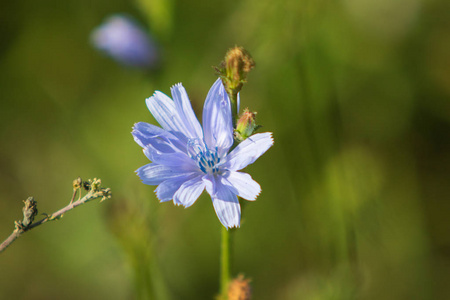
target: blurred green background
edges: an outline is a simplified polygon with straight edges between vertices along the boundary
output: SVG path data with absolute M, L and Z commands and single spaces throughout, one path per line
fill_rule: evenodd
M 274 133 L 275 145 L 247 170 L 264 188 L 257 201 L 245 205 L 241 228 L 235 233 L 233 274 L 242 273 L 252 279 L 254 299 L 450 299 L 450 86 L 450 3 L 445 0 L 343 0 L 339 1 L 283 0 L 200 1 L 154 0 L 128 1 L 44 0 L 40 1 L 2 1 L 0 11 L 0 239 L 6 238 L 14 228 L 13 221 L 21 219 L 22 200 L 32 195 L 38 202 L 39 211 L 50 213 L 68 204 L 72 191 L 72 180 L 79 176 L 84 179 L 99 177 L 113 192 L 113 198 L 101 204 L 89 203 L 70 212 L 60 221 L 46 224 L 24 235 L 0 255 L 0 299 L 212 299 L 218 291 L 220 225 L 206 192 L 190 209 L 157 203 L 152 186 L 143 185 L 133 171 L 149 162 L 130 134 L 132 125 L 137 121 L 155 122 L 143 102 L 157 89 L 168 94 L 170 86 L 180 81 L 186 87 L 197 115 L 201 116 L 204 97 L 215 79 L 211 66 L 219 64 L 227 49 L 235 45 L 245 46 L 257 62 L 241 95 L 242 106 L 258 112 L 258 123 Z M 94 49 L 89 40 L 90 32 L 112 13 L 126 13 L 140 20 L 158 41 L 162 55 L 159 69 L 147 72 L 123 67 Z

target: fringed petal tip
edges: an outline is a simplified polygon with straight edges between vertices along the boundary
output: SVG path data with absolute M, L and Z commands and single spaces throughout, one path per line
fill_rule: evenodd
M 241 172 L 232 171 L 224 172 L 224 177 L 221 182 L 234 194 L 246 200 L 251 201 L 255 201 L 261 192 L 261 187 L 249 174 Z
M 173 199 L 163 198 L 161 195 L 157 187 L 154 191 L 153 191 L 156 197 L 160 203 L 162 203 L 167 202 L 172 200 Z
M 270 147 L 274 144 L 274 140 L 273 133 L 271 132 L 265 132 L 261 133 L 257 133 L 247 138 L 253 141 L 252 138 L 254 138 L 258 137 L 258 140 L 264 139 L 266 141 L 267 145 L 271 145 L 268 147 Z
M 146 175 L 145 167 L 149 165 L 146 165 L 146 166 L 141 167 L 134 171 L 139 178 L 142 183 L 148 185 L 153 185 L 158 184 L 158 181 L 153 180 Z M 153 163 L 148 164 L 150 165 L 151 164 Z
M 142 182 L 143 179 L 141 175 L 142 175 L 143 171 L 143 168 L 147 165 L 143 166 L 139 168 L 134 171 L 136 174 L 137 175 L 138 175 Z
M 178 83 L 177 83 L 171 86 L 170 88 L 171 90 L 175 88 L 181 88 L 179 87 L 184 88 L 181 82 L 180 82 Z
M 254 201 L 258 198 L 262 191 L 261 187 L 259 191 L 255 196 L 254 199 L 245 199 L 249 201 Z
M 145 101 L 148 106 L 148 102 L 151 101 L 156 98 L 160 97 L 164 97 L 164 99 L 168 98 L 168 96 L 162 92 L 158 90 L 156 90 L 153 94 L 152 96 L 146 98 Z M 169 99 L 171 100 L 170 97 Z
M 145 101 L 147 105 L 149 101 L 150 101 L 156 96 L 157 92 L 158 92 L 160 91 L 155 91 L 152 96 L 145 98 Z
M 268 147 L 269 148 L 274 145 L 274 140 L 273 133 L 271 132 L 265 132 L 261 133 L 258 133 L 251 136 L 247 139 L 251 139 L 251 138 L 256 136 L 257 135 L 262 135 L 258 138 L 261 139 L 265 139 Z
M 271 132 L 266 132 L 264 133 L 258 133 L 251 136 L 246 139 L 242 142 L 228 154 L 227 159 L 225 166 L 230 170 L 235 171 L 240 170 L 251 164 L 259 158 L 263 154 L 273 145 L 274 141 Z
M 227 229 L 225 230 L 231 229 L 235 229 L 240 228 L 240 224 L 241 223 L 227 226 L 226 227 L 223 223 L 222 225 Z
M 274 140 L 273 133 L 272 132 L 268 132 L 271 142 L 271 146 L 272 145 L 274 144 Z
M 157 188 L 153 191 L 156 197 L 160 203 L 166 202 L 169 200 L 163 200 L 159 197 L 158 193 L 158 189 Z
M 172 201 L 175 206 L 181 206 L 185 209 L 186 209 L 190 206 L 187 206 L 180 202 L 175 199 L 177 198 L 173 197 L 172 199 L 161 199 L 158 194 L 157 189 L 155 189 L 154 192 L 156 197 L 160 203 L 169 202 L 167 201 Z

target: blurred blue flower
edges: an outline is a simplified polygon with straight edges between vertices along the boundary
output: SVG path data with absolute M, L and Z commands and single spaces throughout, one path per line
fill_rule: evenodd
M 218 79 L 211 88 L 206 98 L 203 111 L 203 130 L 195 115 L 186 92 L 181 83 L 170 88 L 174 100 L 157 90 L 152 97 L 145 100 L 150 111 L 162 128 L 143 122 L 136 123 L 132 133 L 136 142 L 142 147 L 145 154 L 152 162 L 140 168 L 136 172 L 144 183 L 150 185 L 158 185 L 155 191 L 158 198 L 161 202 L 173 200 L 174 204 L 189 207 L 194 203 L 205 189 L 210 194 L 215 211 L 221 223 L 227 228 L 240 227 L 241 210 L 237 195 L 247 200 L 255 200 L 261 190 L 260 185 L 252 179 L 250 175 L 239 171 L 252 163 L 273 145 L 272 134 L 268 132 L 255 134 L 245 140 L 230 152 L 229 151 L 234 141 L 231 108 L 230 101 L 220 79 Z
M 158 56 L 156 44 L 150 36 L 132 18 L 121 15 L 114 15 L 105 20 L 105 22 L 94 30 L 91 34 L 91 41 L 96 48 L 104 52 L 119 62 L 125 65 L 130 66 L 145 68 L 153 67 L 157 63 Z

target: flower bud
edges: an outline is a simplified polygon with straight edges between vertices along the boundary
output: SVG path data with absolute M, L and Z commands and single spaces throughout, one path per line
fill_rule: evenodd
M 241 89 L 243 85 L 246 81 L 247 75 L 250 71 L 255 65 L 255 63 L 248 51 L 241 47 L 237 47 L 237 46 L 227 51 L 224 61 L 221 64 L 216 70 L 221 78 L 224 84 L 226 90 L 230 97 L 233 97 L 230 95 L 236 95 Z
M 35 201 L 33 197 L 29 197 L 28 199 L 23 201 L 24 202 L 23 213 L 23 220 L 21 223 L 25 228 L 29 226 L 33 221 L 38 212 L 37 206 L 37 202 Z
M 239 275 L 239 276 L 231 281 L 229 285 L 228 292 L 228 300 L 250 300 L 252 295 L 251 291 L 250 280 L 251 279 L 244 279 L 244 275 Z
M 81 188 L 83 182 L 82 181 L 81 177 L 76 178 L 78 179 L 73 180 L 73 189 L 74 191 L 80 188 Z
M 255 120 L 256 116 L 256 112 L 252 112 L 247 109 L 249 108 L 246 108 L 238 120 L 235 132 L 235 137 L 238 142 L 241 142 L 253 134 L 257 129 L 261 127 L 261 126 L 256 124 Z

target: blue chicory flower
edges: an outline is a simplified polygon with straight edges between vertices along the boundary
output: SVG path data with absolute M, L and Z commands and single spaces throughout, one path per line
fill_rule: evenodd
M 158 59 L 157 47 L 151 36 L 142 29 L 135 20 L 130 17 L 118 14 L 111 16 L 92 32 L 91 37 L 91 41 L 96 48 L 102 51 L 124 65 L 145 68 L 154 67 Z
M 255 200 L 261 190 L 260 185 L 248 174 L 239 171 L 252 163 L 270 148 L 274 143 L 270 132 L 254 134 L 229 151 L 234 142 L 231 107 L 229 98 L 219 78 L 211 88 L 206 98 L 203 111 L 203 130 L 194 113 L 186 91 L 181 84 L 174 85 L 171 89 L 173 100 L 157 90 L 152 97 L 146 99 L 147 106 L 162 128 L 147 123 L 141 122 L 135 124 L 132 133 L 136 142 L 143 148 L 144 154 L 153 162 L 140 168 L 136 172 L 144 183 L 150 185 L 158 185 L 155 191 L 158 198 L 161 202 L 173 200 L 174 205 L 191 206 L 198 198 L 205 189 L 210 194 L 215 211 L 221 223 L 227 228 L 240 227 L 241 210 L 237 196 L 250 201 Z

